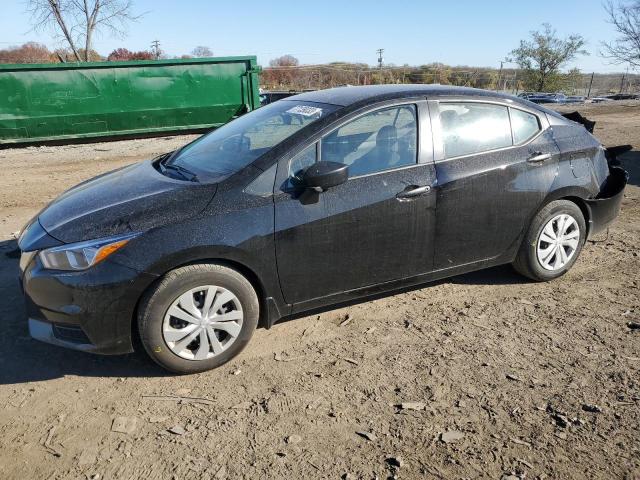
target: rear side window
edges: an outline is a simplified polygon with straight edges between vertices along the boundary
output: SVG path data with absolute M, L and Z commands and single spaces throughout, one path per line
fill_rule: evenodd
M 526 142 L 538 133 L 541 128 L 537 116 L 517 109 L 510 109 L 511 116 L 511 120 L 513 135 L 514 144 L 520 144 Z
M 349 165 L 349 177 L 369 174 L 415 164 L 417 163 L 417 124 L 416 107 L 412 105 L 403 105 L 374 111 L 345 124 L 324 137 L 321 142 L 321 152 L 322 160 L 343 163 Z
M 441 127 L 446 158 L 472 154 L 512 146 L 511 128 L 509 118 L 508 108 L 503 106 L 479 103 L 443 103 L 439 104 Z

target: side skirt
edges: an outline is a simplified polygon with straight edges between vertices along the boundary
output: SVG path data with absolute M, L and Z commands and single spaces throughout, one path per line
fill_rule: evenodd
M 344 307 L 380 298 L 407 290 L 433 282 L 455 276 L 487 268 L 510 263 L 513 259 L 510 251 L 510 254 L 463 265 L 439 270 L 425 274 L 356 289 L 331 295 L 326 297 L 318 298 L 292 305 L 291 314 L 280 319 L 287 319 L 297 318 L 315 313 Z

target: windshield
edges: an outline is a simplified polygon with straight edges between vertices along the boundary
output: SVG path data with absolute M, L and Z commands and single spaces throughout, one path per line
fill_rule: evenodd
M 245 115 L 203 136 L 179 150 L 166 164 L 185 168 L 199 176 L 227 176 L 240 170 L 296 132 L 339 108 L 333 105 L 312 102 L 280 101 L 267 105 Z

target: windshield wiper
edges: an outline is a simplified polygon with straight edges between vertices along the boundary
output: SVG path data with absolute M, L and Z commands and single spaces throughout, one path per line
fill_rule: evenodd
M 162 173 L 165 174 L 166 170 L 170 170 L 179 174 L 184 179 L 189 181 L 198 182 L 198 179 L 196 174 L 188 169 L 180 165 L 170 163 L 166 162 L 172 157 L 167 153 L 158 163 Z

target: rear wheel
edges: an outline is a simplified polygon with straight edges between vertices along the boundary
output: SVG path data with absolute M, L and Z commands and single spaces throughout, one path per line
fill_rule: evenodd
M 533 220 L 518 253 L 513 265 L 518 272 L 534 280 L 541 281 L 548 281 L 563 275 L 573 266 L 580 253 L 586 238 L 586 224 L 581 209 L 574 203 L 567 200 L 557 200 L 550 203 L 540 210 Z
M 152 359 L 165 368 L 175 373 L 196 373 L 218 367 L 227 362 L 241 351 L 249 341 L 257 325 L 259 313 L 259 302 L 255 291 L 249 281 L 237 271 L 224 266 L 212 264 L 202 264 L 182 267 L 167 274 L 152 291 L 148 292 L 143 299 L 139 310 L 138 325 L 143 346 Z

